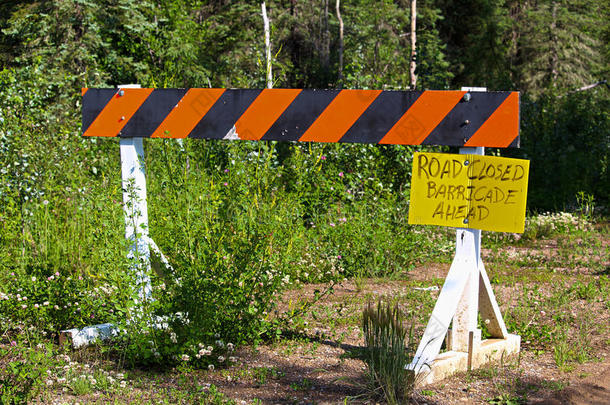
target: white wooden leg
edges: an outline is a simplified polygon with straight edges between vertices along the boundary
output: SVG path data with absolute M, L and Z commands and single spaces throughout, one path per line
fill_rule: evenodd
M 144 159 L 143 138 L 121 138 L 120 147 L 122 174 L 123 198 L 126 230 L 124 235 L 130 244 L 129 258 L 139 260 L 132 270 L 135 272 L 139 298 L 143 301 L 151 299 L 152 294 L 150 276 L 150 252 L 148 242 L 148 219 L 146 195 L 146 180 L 144 166 Z
M 419 373 L 423 367 L 429 367 L 438 354 L 450 323 L 463 293 L 467 279 L 464 275 L 468 268 L 476 264 L 471 256 L 456 256 L 453 261 L 438 298 L 429 321 L 412 362 L 407 368 Z
M 480 341 L 480 330 L 477 329 L 478 321 L 479 279 L 477 246 L 480 242 L 480 230 L 474 230 L 460 229 L 457 233 L 457 254 L 469 255 L 472 257 L 471 264 L 465 271 L 463 277 L 467 278 L 461 298 L 458 303 L 455 315 L 453 319 L 450 341 L 451 345 L 450 349 L 465 352 L 469 351 L 469 334 L 473 333 L 475 342 Z
M 509 336 L 502 316 L 485 269 L 485 267 L 482 262 L 479 267 L 479 301 L 479 309 L 482 317 L 491 336 L 491 337 L 505 339 Z

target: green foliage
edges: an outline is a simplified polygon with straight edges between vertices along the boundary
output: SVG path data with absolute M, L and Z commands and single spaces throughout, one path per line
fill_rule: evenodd
M 577 193 L 582 192 L 592 196 L 600 205 L 606 205 L 610 199 L 610 180 L 608 166 L 608 153 L 610 118 L 608 105 L 610 100 L 608 90 L 601 89 L 596 91 L 574 93 L 561 97 L 546 95 L 535 101 L 526 98 L 522 103 L 522 148 L 518 151 L 509 151 L 510 155 L 531 159 L 529 190 L 528 197 L 530 207 L 549 210 L 556 209 L 575 208 Z
M 483 85 L 497 90 L 519 89 L 535 99 L 551 90 L 563 93 L 598 81 L 605 78 L 608 63 L 607 47 L 601 39 L 608 33 L 608 7 L 602 2 L 556 0 L 530 1 L 500 0 L 473 0 L 465 1 L 442 0 L 436 2 L 444 19 L 440 26 L 440 36 L 447 45 L 447 58 L 450 63 L 450 71 L 456 75 L 452 83 L 456 86 Z
M 55 359 L 53 345 L 40 343 L 35 347 L 32 342 L 38 339 L 31 339 L 30 342 L 19 339 L 12 340 L 5 345 L 0 342 L 0 362 L 3 366 L 0 370 L 0 404 L 22 404 L 29 403 L 45 388 L 48 372 L 53 372 L 54 368 L 63 365 Z
M 375 307 L 370 301 L 363 312 L 362 327 L 365 343 L 365 356 L 364 360 L 368 369 L 368 376 L 374 392 L 385 399 L 388 404 L 401 404 L 408 400 L 414 385 L 414 373 L 405 369 L 414 352 L 411 346 L 412 329 L 407 329 L 404 324 L 404 319 L 397 305 L 385 304 L 379 301 Z
M 6 299 L 0 301 L 0 312 L 11 315 L 13 321 L 25 321 L 49 329 L 88 325 L 92 320 L 104 322 L 119 314 L 131 299 L 130 282 L 127 272 L 117 270 L 128 266 L 124 253 L 121 208 L 117 201 L 121 199 L 118 171 L 109 164 L 118 165 L 118 159 L 107 153 L 110 145 L 101 145 L 96 151 L 82 146 L 87 142 L 74 136 L 75 132 L 59 119 L 50 121 L 50 114 L 44 107 L 53 91 L 45 86 L 40 72 L 29 75 L 24 71 L 4 70 L 0 75 L 0 81 L 7 86 L 1 88 L 0 97 L 5 107 L 0 116 L 0 200 L 2 204 L 0 211 L 0 263 L 2 267 L 0 292 Z
M 512 25 L 509 16 L 509 7 L 504 0 L 475 0 L 465 1 L 444 0 L 435 2 L 440 9 L 439 14 L 444 17 L 440 25 L 440 36 L 447 47 L 448 70 L 454 74 L 452 82 L 456 86 L 485 86 L 491 89 L 501 89 L 520 88 L 510 82 L 510 72 L 507 68 L 506 60 L 515 49 L 511 49 L 515 44 L 511 41 L 510 32 Z
M 518 28 L 516 64 L 516 77 L 522 89 L 533 95 L 544 94 L 546 89 L 557 89 L 571 90 L 598 81 L 604 64 L 601 53 L 602 47 L 599 41 L 602 15 L 602 3 L 586 1 L 549 0 L 531 3 L 520 9 L 524 23 Z
M 595 198 L 592 194 L 588 194 L 580 190 L 576 195 L 577 211 L 578 215 L 582 218 L 587 221 L 591 221 L 593 219 L 595 208 Z

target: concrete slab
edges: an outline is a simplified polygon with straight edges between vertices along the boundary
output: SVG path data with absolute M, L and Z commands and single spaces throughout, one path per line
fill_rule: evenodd
M 439 354 L 429 367 L 422 367 L 415 380 L 417 386 L 425 386 L 445 379 L 458 372 L 469 371 L 469 352 L 448 351 Z M 521 337 L 513 334 L 508 334 L 506 339 L 488 339 L 473 345 L 474 349 L 471 357 L 472 369 L 476 369 L 486 364 L 505 361 L 519 353 Z

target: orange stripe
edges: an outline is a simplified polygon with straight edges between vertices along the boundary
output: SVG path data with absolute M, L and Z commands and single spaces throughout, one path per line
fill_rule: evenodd
M 478 146 L 493 147 L 508 147 L 511 143 L 519 134 L 519 93 L 513 91 L 463 146 L 470 147 Z
M 91 124 L 83 136 L 89 136 L 112 137 L 117 136 L 122 129 L 154 89 L 134 88 L 117 89 L 117 92 Z M 120 91 L 124 92 L 124 96 L 120 96 Z
M 302 136 L 298 141 L 333 142 L 338 142 L 349 129 L 364 112 L 381 92 L 381 90 L 342 90 L 333 100 Z
M 199 122 L 202 118 L 216 102 L 220 96 L 224 93 L 225 89 L 189 89 L 187 92 L 150 137 L 173 138 L 186 138 Z
M 302 90 L 298 89 L 263 89 L 262 91 L 237 121 L 235 124 L 236 132 L 240 139 L 245 140 L 260 140 L 273 124 L 293 101 Z
M 85 95 L 85 94 L 88 90 L 88 88 L 81 88 L 81 97 Z
M 424 91 L 415 102 L 379 142 L 381 144 L 395 144 L 418 145 L 422 143 L 426 138 L 455 106 L 467 91 Z

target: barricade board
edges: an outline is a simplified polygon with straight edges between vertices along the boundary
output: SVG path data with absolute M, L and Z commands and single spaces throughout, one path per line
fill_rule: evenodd
M 409 223 L 447 226 L 462 228 L 470 228 L 493 231 L 522 233 L 524 229 L 529 166 L 528 160 L 469 154 L 415 153 L 413 162 L 409 214 Z
M 82 93 L 82 130 L 84 136 L 187 138 L 330 142 L 419 145 L 444 145 L 464 147 L 519 147 L 519 92 L 513 92 L 340 90 L 288 89 L 163 89 L 127 88 L 111 89 L 83 88 Z

